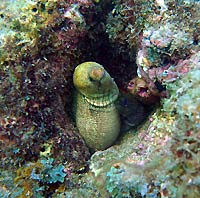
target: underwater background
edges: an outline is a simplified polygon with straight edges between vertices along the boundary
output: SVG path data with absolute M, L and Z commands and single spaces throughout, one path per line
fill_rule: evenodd
M 200 68 L 200 0 L 194 0 L 20 0 L 1 0 L 0 7 L 0 158 L 0 197 L 7 198 L 41 198 L 132 198 L 196 198 L 200 197 Z M 121 132 L 116 142 L 106 150 L 91 152 L 79 133 L 73 118 L 72 108 L 74 87 L 73 82 L 73 73 L 76 66 L 87 61 L 93 61 L 101 64 L 115 81 L 120 91 L 120 95 L 117 104 L 121 118 Z

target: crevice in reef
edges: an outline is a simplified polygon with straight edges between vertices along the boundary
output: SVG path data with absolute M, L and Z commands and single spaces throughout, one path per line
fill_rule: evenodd
M 128 54 L 126 49 L 121 49 L 124 47 L 119 44 L 111 42 L 108 34 L 106 31 L 106 25 L 107 21 L 108 13 L 110 13 L 113 8 L 111 1 L 104 1 L 98 5 L 97 10 L 93 15 L 93 19 L 95 18 L 88 31 L 83 40 L 79 43 L 78 47 L 81 52 L 80 63 L 88 61 L 93 61 L 99 63 L 104 66 L 104 67 L 108 72 L 114 79 L 120 91 L 123 95 L 117 104 L 125 107 L 120 107 L 122 119 L 129 119 L 124 117 L 130 116 L 129 120 L 132 118 L 130 114 L 134 114 L 136 112 L 140 111 L 144 111 L 144 107 L 139 102 L 134 100 L 130 102 L 129 106 L 125 106 L 128 103 L 124 100 L 128 100 L 128 98 L 122 99 L 127 93 L 127 89 L 128 83 L 132 78 L 136 76 L 136 69 L 137 71 L 136 62 L 136 49 L 132 48 Z M 139 113 L 143 118 L 136 119 L 134 115 L 134 120 L 138 120 L 137 123 L 141 119 L 141 122 L 149 114 L 150 110 L 146 108 L 145 113 Z M 124 115 L 127 110 L 133 103 L 138 108 L 132 108 L 132 112 L 129 112 L 128 115 Z M 126 131 L 131 128 L 131 126 L 123 127 L 122 131 Z M 67 106 L 72 106 L 72 102 Z M 73 117 L 72 113 L 70 112 L 70 116 Z M 66 105 L 65 109 L 69 109 Z M 73 73 L 70 77 L 72 78 Z M 119 103 L 124 103 L 120 105 Z
M 111 42 L 108 34 L 106 31 L 106 26 L 108 14 L 113 8 L 111 1 L 103 1 L 98 6 L 97 11 L 93 17 L 97 20 L 94 20 L 92 25 L 91 25 L 87 35 L 82 43 L 80 43 L 80 47 L 82 54 L 82 59 L 81 57 L 82 62 L 89 61 L 94 61 L 98 63 L 102 64 L 109 73 L 115 80 L 119 88 L 123 88 L 127 86 L 128 83 L 136 74 L 135 58 L 132 58 L 132 61 L 126 50 L 119 50 L 120 46 Z M 132 54 L 136 54 L 137 53 L 133 50 Z M 135 57 L 135 55 L 132 55 L 131 57 Z
M 0 166 L 1 170 L 0 193 L 3 197 L 114 197 L 128 196 L 137 197 L 161 196 L 174 197 L 178 194 L 182 197 L 199 197 L 199 112 L 200 107 L 199 100 L 199 40 L 200 27 L 199 22 L 199 1 L 168 1 L 140 0 L 36 0 L 32 1 L 20 0 L 2 0 L 0 7 L 0 148 Z M 121 108 L 121 118 L 124 123 L 121 135 L 115 145 L 103 151 L 96 152 L 91 156 L 89 150 L 71 119 L 73 84 L 72 80 L 75 67 L 85 61 L 94 61 L 103 65 L 116 82 L 121 92 L 117 105 Z M 141 118 L 139 127 L 134 123 Z M 156 109 L 155 113 L 148 115 Z
M 108 72 L 114 79 L 121 93 L 121 97 L 118 102 L 120 106 L 120 113 L 123 124 L 122 131 L 120 137 L 126 132 L 135 126 L 135 122 L 137 123 L 136 126 L 142 123 L 154 109 L 155 105 L 144 105 L 135 99 L 132 98 L 131 101 L 128 101 L 128 106 L 126 101 L 130 99 L 125 96 L 128 92 L 127 88 L 129 81 L 135 77 L 137 72 L 136 57 L 137 50 L 136 47 L 132 47 L 128 53 L 124 43 L 122 46 L 121 44 L 112 42 L 109 38 L 109 36 L 106 30 L 107 18 L 109 14 L 113 8 L 111 1 L 102 1 L 98 6 L 95 13 L 91 16 L 97 20 L 94 20 L 89 29 L 83 40 L 79 43 L 78 47 L 81 52 L 81 57 L 79 57 L 80 63 L 78 64 L 88 61 L 92 61 L 102 64 Z M 68 106 L 72 107 L 72 100 Z M 70 112 L 70 116 L 73 117 L 72 113 Z M 132 123 L 128 120 L 133 120 Z M 71 74 L 72 79 L 73 74 Z M 119 103 L 124 103 L 120 105 Z M 65 109 L 70 109 L 66 107 Z

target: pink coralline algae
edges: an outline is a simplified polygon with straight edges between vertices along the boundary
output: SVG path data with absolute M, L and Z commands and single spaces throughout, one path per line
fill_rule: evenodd
M 168 97 L 170 95 L 166 89 L 166 84 L 174 81 L 180 78 L 187 73 L 190 69 L 190 63 L 191 61 L 189 57 L 196 52 L 191 50 L 192 44 L 192 38 L 190 34 L 183 31 L 175 30 L 173 26 L 165 23 L 165 26 L 162 26 L 157 29 L 151 30 L 151 28 L 143 32 L 143 36 L 141 38 L 141 45 L 140 49 L 137 54 L 136 61 L 138 67 L 137 72 L 138 76 L 134 78 L 129 82 L 128 89 L 131 94 L 132 94 L 144 103 L 155 103 L 164 97 Z
M 79 46 L 83 41 L 90 26 L 88 23 L 95 12 L 93 1 L 79 1 L 71 0 L 67 2 L 63 0 L 55 1 L 26 1 L 20 0 L 13 3 L 12 1 L 2 2 L 0 14 L 1 14 L 0 23 L 2 29 L 0 33 L 0 51 L 0 62 L 1 66 L 0 71 L 1 76 L 0 83 L 1 104 L 0 129 L 1 166 L 8 164 L 12 161 L 15 165 L 23 164 L 29 161 L 37 161 L 47 149 L 45 145 L 50 149 L 48 156 L 54 157 L 57 163 L 66 161 L 72 165 L 74 171 L 80 168 L 80 164 L 85 165 L 90 155 L 89 151 L 74 125 L 70 113 L 72 93 L 72 75 L 75 65 L 80 62 L 83 56 Z M 15 5 L 15 11 L 12 10 Z
M 199 97 L 200 56 L 199 52 L 200 12 L 200 2 L 192 0 L 140 0 L 29 0 L 2 0 L 0 6 L 0 138 L 1 162 L 0 197 L 97 197 L 192 197 L 199 197 L 199 136 L 199 117 L 200 106 Z M 114 79 L 121 92 L 118 102 L 122 122 L 121 133 L 115 144 L 106 150 L 94 153 L 92 157 L 73 120 L 74 115 L 72 111 L 73 85 L 72 77 L 76 65 L 87 61 L 93 61 L 101 63 Z M 151 119 L 147 118 L 151 112 Z

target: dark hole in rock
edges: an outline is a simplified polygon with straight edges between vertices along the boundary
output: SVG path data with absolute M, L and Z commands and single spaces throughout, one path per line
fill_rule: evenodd
M 106 24 L 106 17 L 108 13 L 112 8 L 112 4 L 106 6 L 106 11 L 104 8 L 104 13 L 98 12 L 95 16 L 96 19 L 98 19 L 94 25 L 90 29 L 83 42 L 80 43 L 79 48 L 81 49 L 82 55 L 81 62 L 78 64 L 89 61 L 93 61 L 103 65 L 103 66 L 115 81 L 121 93 L 125 91 L 126 92 L 129 81 L 135 77 L 137 72 L 136 59 L 137 48 L 130 49 L 128 54 L 127 51 L 128 49 L 123 50 L 119 50 L 120 47 L 123 47 L 110 42 L 106 29 L 102 28 L 103 25 Z M 128 102 L 128 106 L 124 106 L 120 104 L 121 105 L 120 109 L 120 113 L 122 121 L 122 127 L 121 131 L 124 132 L 129 130 L 132 128 L 137 126 L 142 123 L 152 110 L 154 108 L 143 106 L 140 102 L 133 98 Z M 69 105 L 64 108 L 69 110 L 68 106 L 71 110 L 72 105 L 71 101 Z M 69 112 L 71 117 L 72 117 L 74 121 L 74 116 L 72 112 Z M 167 64 L 168 60 L 167 58 L 165 64 Z
M 37 12 L 37 8 L 33 8 L 32 10 L 33 12 Z
M 49 9 L 48 12 L 48 14 L 52 14 L 53 13 L 53 9 Z

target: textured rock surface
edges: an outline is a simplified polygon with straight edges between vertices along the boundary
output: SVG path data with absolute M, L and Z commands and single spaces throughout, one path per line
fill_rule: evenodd
M 199 108 L 199 62 L 200 2 L 196 0 L 101 0 L 29 0 L 2 0 L 0 7 L 0 150 L 1 161 L 0 190 L 0 197 L 62 197 L 66 198 L 79 197 L 100 197 L 104 198 L 111 197 L 150 197 L 154 198 L 163 197 L 200 197 L 199 182 L 200 159 L 199 146 Z M 96 152 L 88 162 L 89 152 L 70 117 L 72 92 L 72 77 L 75 66 L 89 60 L 101 63 L 112 77 L 114 77 L 119 89 L 126 93 L 128 82 L 132 79 L 131 83 L 132 97 L 136 97 L 148 107 L 160 100 L 159 108 L 142 125 L 124 134 L 115 145 L 103 151 Z M 134 117 L 134 103 L 125 104 L 125 108 L 122 112 L 123 119 L 132 127 L 139 116 Z M 84 175 L 87 169 L 90 163 L 90 171 Z M 163 100 L 163 95 L 169 97 Z

